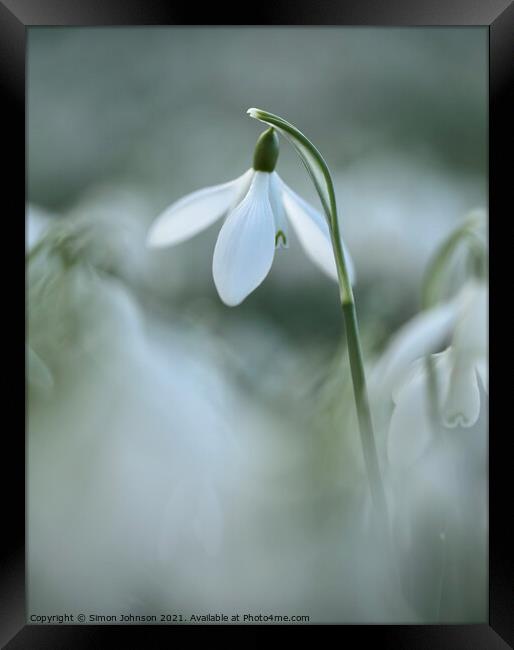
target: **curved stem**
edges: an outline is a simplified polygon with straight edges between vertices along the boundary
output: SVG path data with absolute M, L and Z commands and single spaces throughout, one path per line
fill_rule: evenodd
M 305 165 L 318 193 L 327 218 L 336 264 L 339 282 L 341 304 L 343 313 L 356 409 L 363 453 L 370 489 L 375 507 L 382 517 L 387 521 L 387 503 L 380 470 L 367 389 L 354 297 L 343 248 L 337 212 L 335 194 L 331 175 L 328 167 L 320 152 L 307 137 L 291 124 L 280 117 L 259 109 L 249 109 L 248 113 L 253 117 L 275 128 L 291 142 Z
M 430 308 L 440 300 L 440 286 L 443 281 L 449 265 L 458 247 L 462 244 L 467 244 L 469 252 L 474 256 L 472 274 L 481 277 L 485 276 L 487 266 L 485 245 L 474 229 L 477 225 L 475 218 L 470 218 L 458 227 L 445 239 L 429 262 L 424 276 L 422 290 L 422 305 L 424 309 Z

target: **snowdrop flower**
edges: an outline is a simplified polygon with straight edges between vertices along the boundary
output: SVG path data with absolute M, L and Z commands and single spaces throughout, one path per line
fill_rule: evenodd
M 432 437 L 430 382 L 437 391 L 437 413 L 445 427 L 470 427 L 477 422 L 480 411 L 480 400 L 479 377 L 485 391 L 488 391 L 487 326 L 488 288 L 484 281 L 474 279 L 468 281 L 454 298 L 416 316 L 397 333 L 381 361 L 378 377 L 381 387 L 391 387 L 395 406 L 390 423 L 388 439 L 388 455 L 391 462 L 398 465 L 409 465 L 420 457 L 428 447 Z M 451 344 L 442 352 L 434 355 L 445 343 L 451 339 Z
M 197 234 L 225 215 L 227 215 L 218 237 L 213 256 L 213 278 L 220 297 L 229 306 L 238 305 L 263 282 L 271 268 L 276 248 L 287 248 L 289 239 L 288 222 L 292 225 L 306 253 L 327 275 L 337 280 L 337 273 L 328 225 L 324 217 L 286 185 L 274 170 L 279 153 L 278 138 L 274 129 L 270 128 L 261 135 L 256 146 L 252 168 L 234 180 L 191 193 L 169 206 L 154 222 L 148 234 L 147 242 L 150 247 L 163 247 L 179 243 Z

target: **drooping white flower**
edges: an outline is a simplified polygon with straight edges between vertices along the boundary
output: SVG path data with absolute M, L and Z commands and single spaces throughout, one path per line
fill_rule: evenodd
M 148 234 L 147 242 L 150 247 L 163 247 L 173 245 L 188 239 L 205 229 L 219 219 L 226 216 L 215 246 L 213 261 L 213 274 L 215 285 L 222 300 L 229 306 L 238 305 L 263 282 L 271 268 L 276 248 L 286 248 L 288 244 L 288 222 L 292 225 L 304 250 L 314 263 L 329 276 L 337 280 L 337 271 L 328 226 L 323 216 L 285 184 L 274 169 L 278 149 L 272 164 L 261 164 L 257 157 L 257 148 L 253 167 L 235 180 L 191 193 L 169 206 L 153 223 Z M 346 250 L 345 251 L 350 274 L 353 278 L 353 266 Z M 274 133 L 265 132 L 262 137 L 277 138 Z
M 437 391 L 437 411 L 444 426 L 449 428 L 474 426 L 480 414 L 480 398 L 479 377 L 485 391 L 488 391 L 488 364 L 487 357 L 488 345 L 487 324 L 488 288 L 485 282 L 473 279 L 467 282 L 454 299 L 418 315 L 401 328 L 392 341 L 381 362 L 375 379 L 382 388 L 392 390 L 393 401 L 395 405 L 390 424 L 388 438 L 388 457 L 393 464 L 409 465 L 422 455 L 430 443 L 433 427 L 430 419 L 431 405 L 429 382 L 433 380 Z M 430 378 L 429 360 L 431 361 L 434 377 Z M 447 342 L 451 344 L 441 352 L 437 353 Z

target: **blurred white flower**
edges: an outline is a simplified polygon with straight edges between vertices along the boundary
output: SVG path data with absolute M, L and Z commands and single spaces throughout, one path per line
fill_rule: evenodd
M 47 367 L 53 379 L 67 366 L 87 357 L 103 360 L 106 350 L 111 353 L 122 348 L 141 328 L 141 319 L 135 303 L 122 284 L 117 278 L 98 269 L 91 261 L 90 249 L 100 235 L 93 228 L 81 223 L 58 222 L 49 228 L 31 252 L 27 267 L 27 296 L 29 308 L 28 327 L 28 340 L 31 350 L 29 358 L 29 379 L 36 377 L 42 378 L 41 362 Z M 41 386 L 43 381 L 35 381 L 35 386 Z
M 218 490 L 235 491 L 231 481 L 239 478 L 238 452 L 230 434 L 242 417 L 235 414 L 234 400 L 209 342 L 188 331 L 147 318 L 125 283 L 100 268 L 116 241 L 116 229 L 71 220 L 51 226 L 28 261 L 28 328 L 27 363 L 29 374 L 29 498 L 31 589 L 32 608 L 50 600 L 56 608 L 69 601 L 71 585 L 81 582 L 83 589 L 77 597 L 83 607 L 100 588 L 99 607 L 119 608 L 127 591 L 143 578 L 173 584 L 173 597 L 187 598 L 187 588 L 175 586 L 169 575 L 181 571 L 192 580 L 203 558 L 219 554 L 225 526 Z
M 213 262 L 213 274 L 215 285 L 222 300 L 229 306 L 239 305 L 264 280 L 271 268 L 276 247 L 288 247 L 288 221 L 291 223 L 306 253 L 327 275 L 337 280 L 337 274 L 328 225 L 322 215 L 285 184 L 276 172 L 257 171 L 253 167 L 235 180 L 191 193 L 171 205 L 156 219 L 149 232 L 147 241 L 149 246 L 160 247 L 172 245 L 183 241 L 202 231 L 224 215 L 228 215 L 220 231 L 215 248 Z M 349 254 L 345 251 L 352 278 L 354 274 Z
M 399 330 L 382 359 L 377 375 L 382 388 L 391 389 L 395 406 L 391 419 L 388 437 L 388 457 L 391 462 L 398 465 L 407 465 L 418 459 L 425 451 L 431 440 L 433 427 L 431 416 L 433 406 L 430 394 L 432 381 L 436 391 L 437 413 L 445 427 L 470 427 L 476 423 L 480 412 L 480 393 L 478 377 L 480 377 L 484 390 L 488 391 L 487 325 L 488 287 L 483 281 L 469 280 L 452 300 L 418 315 Z M 442 353 L 434 354 L 451 338 L 451 344 Z M 432 363 L 433 378 L 428 363 Z
M 137 187 L 128 187 L 123 184 L 106 183 L 90 189 L 82 195 L 80 200 L 66 213 L 66 219 L 86 226 L 92 233 L 91 240 L 88 250 L 88 259 L 95 267 L 125 280 L 133 287 L 146 279 L 149 268 L 149 256 L 145 246 L 145 221 L 152 216 L 152 209 L 148 203 L 143 192 Z

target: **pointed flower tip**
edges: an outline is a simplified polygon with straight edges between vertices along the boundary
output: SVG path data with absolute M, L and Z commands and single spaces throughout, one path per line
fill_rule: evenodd
M 242 303 L 244 299 L 233 300 L 226 298 L 220 296 L 220 298 L 224 304 L 228 307 L 232 308 L 238 306 Z
M 258 115 L 260 112 L 260 110 L 256 108 L 249 108 L 246 112 L 250 117 L 258 119 Z
M 157 248 L 161 248 L 165 247 L 171 244 L 163 236 L 162 232 L 160 227 L 155 227 L 156 224 L 153 224 L 148 231 L 146 236 L 145 243 L 146 248 L 150 248 L 152 249 Z

